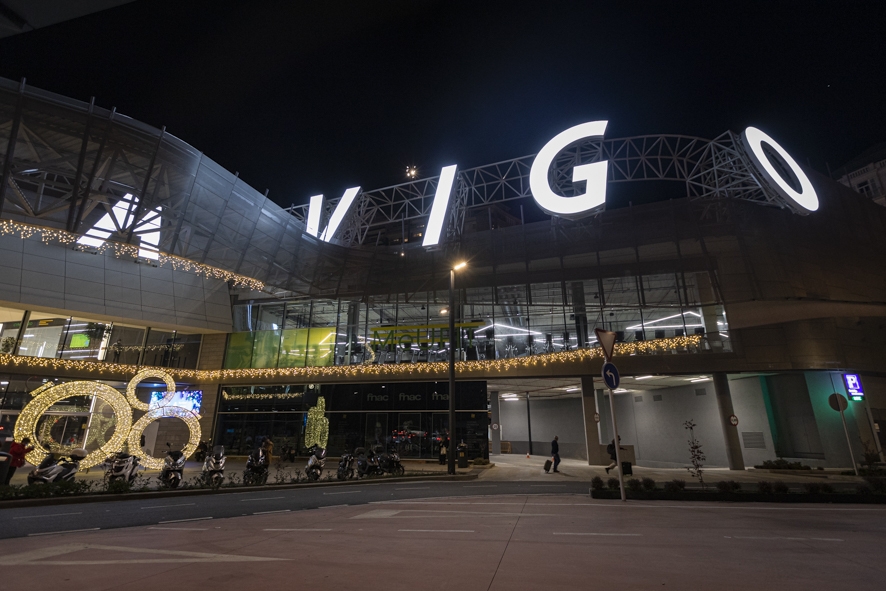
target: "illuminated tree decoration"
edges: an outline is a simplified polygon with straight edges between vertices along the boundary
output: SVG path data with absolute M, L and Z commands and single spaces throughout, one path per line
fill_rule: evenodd
M 310 447 L 314 445 L 325 448 L 328 442 L 329 426 L 329 420 L 325 416 L 325 398 L 321 396 L 317 399 L 317 404 L 309 409 L 307 422 L 305 432 L 305 446 Z
M 132 410 L 125 397 L 112 387 L 100 382 L 76 381 L 59 384 L 54 384 L 48 387 L 41 386 L 37 395 L 22 409 L 14 429 L 14 440 L 19 441 L 26 437 L 30 438 L 34 449 L 26 455 L 28 462 L 38 466 L 50 452 L 41 443 L 36 433 L 37 423 L 50 407 L 60 401 L 72 397 L 97 397 L 110 405 L 116 415 L 116 425 L 112 436 L 105 445 L 90 453 L 80 464 L 81 469 L 94 466 L 104 461 L 110 455 L 120 450 L 128 435 L 132 424 Z

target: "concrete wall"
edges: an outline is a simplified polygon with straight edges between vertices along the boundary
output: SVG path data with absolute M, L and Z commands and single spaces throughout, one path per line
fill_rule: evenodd
M 566 458 L 587 460 L 587 452 L 582 414 L 581 398 L 549 399 L 530 399 L 529 414 L 531 418 L 532 444 L 532 452 L 536 455 L 546 455 L 550 453 L 550 444 L 554 436 L 559 436 L 560 456 Z M 511 442 L 513 454 L 525 454 L 529 451 L 528 436 L 527 406 L 525 398 L 517 401 L 503 400 L 500 405 L 502 440 Z
M 22 239 L 16 235 L 0 235 L 0 305 L 4 304 L 63 315 L 81 315 L 86 318 L 194 332 L 217 331 L 230 332 L 232 328 L 229 292 L 226 282 L 216 279 L 207 279 L 191 272 L 175 271 L 170 267 L 154 267 L 114 256 L 112 248 L 101 254 L 92 254 L 53 244 L 45 244 L 37 237 Z

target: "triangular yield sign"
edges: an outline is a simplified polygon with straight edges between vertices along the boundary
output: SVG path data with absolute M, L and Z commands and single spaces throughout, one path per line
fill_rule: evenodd
M 616 342 L 616 333 L 597 328 L 596 327 L 595 332 L 598 341 L 603 349 L 604 355 L 607 361 L 611 361 L 613 355 L 615 340 Z

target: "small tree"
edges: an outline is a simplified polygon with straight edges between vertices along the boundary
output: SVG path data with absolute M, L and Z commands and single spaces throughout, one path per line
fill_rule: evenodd
M 689 438 L 688 442 L 692 467 L 687 467 L 687 470 L 693 478 L 697 479 L 705 490 L 706 485 L 703 479 L 703 467 L 706 457 L 702 449 L 702 445 L 698 439 L 694 436 L 694 428 L 696 425 L 693 420 L 684 421 L 684 428 L 689 431 Z

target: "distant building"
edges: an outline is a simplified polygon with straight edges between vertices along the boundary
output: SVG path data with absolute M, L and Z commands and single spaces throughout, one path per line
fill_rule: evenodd
M 834 173 L 839 182 L 872 200 L 882 206 L 886 206 L 886 141 L 872 147 L 853 159 Z

